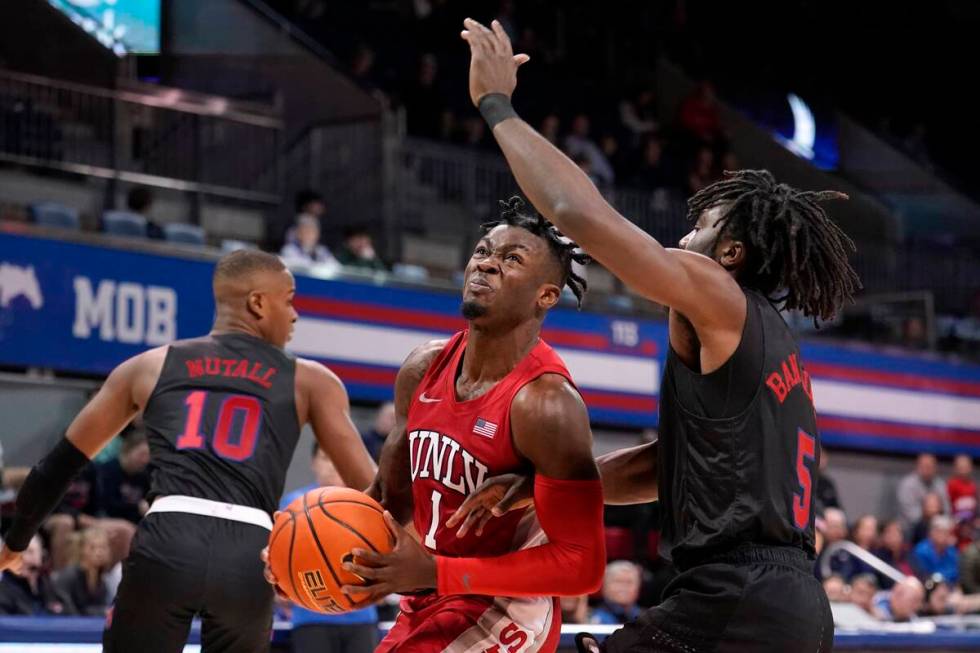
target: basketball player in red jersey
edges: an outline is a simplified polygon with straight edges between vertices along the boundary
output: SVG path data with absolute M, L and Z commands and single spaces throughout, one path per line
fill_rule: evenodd
M 243 250 L 229 254 L 216 264 L 213 280 L 216 316 L 210 335 L 179 341 L 140 354 L 116 366 L 94 398 L 82 410 L 54 449 L 32 469 L 18 495 L 15 518 L 0 552 L 0 570 L 19 568 L 21 554 L 51 509 L 59 503 L 72 478 L 137 414 L 142 413 L 150 444 L 151 507 L 138 530 L 104 636 L 105 652 L 175 653 L 183 650 L 195 614 L 202 614 L 202 650 L 207 653 L 268 651 L 272 623 L 273 593 L 263 578 L 258 553 L 267 542 L 286 472 L 303 425 L 310 423 L 320 445 L 335 462 L 346 484 L 365 488 L 375 476 L 375 467 L 349 417 L 348 394 L 339 379 L 319 363 L 296 358 L 284 350 L 297 316 L 293 307 L 294 279 L 278 257 L 263 252 Z
M 417 592 L 402 601 L 402 612 L 378 652 L 479 651 L 526 653 L 555 651 L 560 633 L 560 609 L 554 596 L 589 594 L 601 585 L 605 557 L 602 523 L 602 492 L 591 450 L 592 440 L 586 407 L 560 358 L 539 336 L 545 313 L 557 303 L 566 282 L 580 299 L 585 282 L 571 271 L 571 262 L 588 260 L 542 218 L 525 214 L 517 197 L 507 204 L 500 223 L 487 226 L 466 268 L 462 310 L 469 327 L 446 341 L 432 341 L 411 353 L 398 374 L 396 385 L 397 425 L 385 445 L 374 491 L 392 511 L 414 503 L 413 522 L 422 542 L 415 541 L 388 515 L 398 543 L 390 556 L 354 550 L 358 563 L 348 568 L 371 583 L 370 602 L 390 593 Z M 462 536 L 445 524 L 470 492 L 490 476 L 517 471 L 534 472 L 533 511 L 514 511 L 486 525 L 480 537 L 471 532 Z
M 676 249 L 666 248 L 616 211 L 574 163 L 517 116 L 509 100 L 517 84 L 517 70 L 529 57 L 513 53 L 509 37 L 497 20 L 489 28 L 467 18 L 462 36 L 470 46 L 470 96 L 488 123 L 520 187 L 548 219 L 569 234 L 635 292 L 669 308 L 669 343 L 660 395 L 660 438 L 658 444 L 614 453 L 598 461 L 602 481 L 613 480 L 610 467 L 619 468 L 623 477 L 603 488 L 608 501 L 626 503 L 658 497 L 663 518 L 659 552 L 681 573 L 664 589 L 662 602 L 598 644 L 594 637 L 579 637 L 580 648 L 608 653 L 643 653 L 831 651 L 834 624 L 826 595 L 813 575 L 814 543 L 813 479 L 819 464 L 820 443 L 811 384 L 796 341 L 779 312 L 783 307 L 817 319 L 830 319 L 850 298 L 860 283 L 847 258 L 854 245 L 824 210 L 822 201 L 847 198 L 842 193 L 803 191 L 778 182 L 765 170 L 740 170 L 696 193 L 687 203 L 693 228 Z

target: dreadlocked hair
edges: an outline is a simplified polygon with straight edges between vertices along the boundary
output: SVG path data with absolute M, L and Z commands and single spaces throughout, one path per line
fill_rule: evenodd
M 769 300 L 786 309 L 799 310 L 815 321 L 831 319 L 861 286 L 858 276 L 848 261 L 848 253 L 856 250 L 854 243 L 830 218 L 818 202 L 829 200 L 848 199 L 848 195 L 834 191 L 801 191 L 777 182 L 767 170 L 743 170 L 725 173 L 725 179 L 705 187 L 688 200 L 688 218 L 696 221 L 703 212 L 719 205 L 729 205 L 720 221 L 719 240 L 724 233 L 747 244 L 747 262 L 739 281 L 762 292 Z
M 578 308 L 580 308 L 588 286 L 586 280 L 572 270 L 572 262 L 582 265 L 588 265 L 593 259 L 581 250 L 577 244 L 566 237 L 552 224 L 537 212 L 527 212 L 525 203 L 521 197 L 514 196 L 505 201 L 500 201 L 501 211 L 499 221 L 481 224 L 481 234 L 485 235 L 494 228 L 501 225 L 520 227 L 545 240 L 560 265 L 561 275 L 560 287 L 568 286 L 576 298 Z

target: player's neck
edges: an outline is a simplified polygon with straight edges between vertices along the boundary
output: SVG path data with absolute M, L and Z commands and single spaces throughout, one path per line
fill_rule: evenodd
M 477 329 L 471 323 L 462 368 L 462 375 L 471 381 L 498 380 L 502 378 L 515 368 L 522 359 L 536 346 L 540 333 L 540 322 L 529 321 L 514 328 L 499 332 Z
M 256 326 L 248 320 L 236 315 L 219 313 L 214 322 L 209 335 L 221 335 L 231 333 L 244 333 L 263 340 L 263 336 Z

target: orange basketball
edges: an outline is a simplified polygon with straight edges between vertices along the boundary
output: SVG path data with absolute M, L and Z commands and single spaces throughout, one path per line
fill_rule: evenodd
M 351 549 L 360 548 L 388 554 L 394 547 L 394 538 L 383 519 L 383 509 L 379 503 L 362 492 L 342 487 L 323 487 L 315 489 L 296 499 L 276 518 L 269 542 L 269 564 L 281 590 L 296 604 L 314 611 L 335 614 L 351 611 L 359 596 L 349 597 L 341 592 L 341 586 L 364 583 L 359 577 L 343 569 L 341 564 L 351 559 Z

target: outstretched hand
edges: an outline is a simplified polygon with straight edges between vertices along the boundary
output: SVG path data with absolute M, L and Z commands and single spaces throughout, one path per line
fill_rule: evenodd
M 495 20 L 491 23 L 491 29 L 472 19 L 466 18 L 464 22 L 465 29 L 461 33 L 462 38 L 469 44 L 471 52 L 471 61 L 469 75 L 469 87 L 471 99 L 474 105 L 478 106 L 481 98 L 491 93 L 500 93 L 510 97 L 517 85 L 517 68 L 531 59 L 527 54 L 514 54 L 510 39 L 499 22 Z
M 499 517 L 512 510 L 522 509 L 533 504 L 533 477 L 516 474 L 503 474 L 487 479 L 468 496 L 456 511 L 446 522 L 446 527 L 451 528 L 462 522 L 456 534 L 457 538 L 462 538 L 475 527 L 476 536 L 482 535 L 484 526 L 494 517 Z

